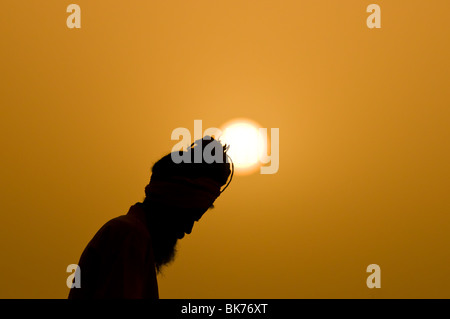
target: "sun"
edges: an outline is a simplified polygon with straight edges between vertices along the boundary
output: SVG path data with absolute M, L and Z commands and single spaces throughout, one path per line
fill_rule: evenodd
M 261 159 L 266 150 L 266 143 L 259 130 L 260 125 L 253 121 L 246 119 L 235 119 L 223 125 L 220 140 L 223 144 L 229 145 L 228 154 L 233 161 L 236 173 L 243 174 L 247 174 L 252 173 L 261 166 Z

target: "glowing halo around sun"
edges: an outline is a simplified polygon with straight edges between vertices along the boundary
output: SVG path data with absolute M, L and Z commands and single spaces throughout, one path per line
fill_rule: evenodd
M 253 121 L 246 119 L 235 119 L 224 124 L 221 129 L 222 134 L 219 138 L 222 144 L 230 145 L 227 153 L 233 162 L 236 174 L 250 174 L 255 172 L 261 165 L 261 159 L 267 148 L 266 142 L 259 132 L 260 125 Z

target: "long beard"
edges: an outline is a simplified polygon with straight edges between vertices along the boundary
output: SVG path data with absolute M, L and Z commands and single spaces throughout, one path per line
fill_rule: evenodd
M 172 237 L 168 238 L 158 237 L 153 240 L 153 250 L 156 269 L 158 274 L 160 273 L 163 266 L 167 266 L 175 259 L 176 251 L 176 246 L 178 239 Z

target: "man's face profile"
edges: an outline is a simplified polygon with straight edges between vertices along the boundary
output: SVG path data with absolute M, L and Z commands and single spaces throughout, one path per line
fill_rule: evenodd
M 191 208 L 187 209 L 175 208 L 167 208 L 163 211 L 153 215 L 151 224 L 153 224 L 152 231 L 152 237 L 155 261 L 158 271 L 159 271 L 161 267 L 173 261 L 176 253 L 176 245 L 178 240 L 184 238 L 185 234 L 190 234 L 196 221 L 197 223 L 208 209 L 202 208 Z
M 212 138 L 206 138 L 202 141 L 196 140 L 187 151 L 181 151 L 190 161 L 175 163 L 172 159 L 172 153 L 165 156 L 153 165 L 150 183 L 145 188 L 146 197 L 144 202 L 148 215 L 149 226 L 157 269 L 173 260 L 175 253 L 177 240 L 184 238 L 185 234 L 190 234 L 194 225 L 212 205 L 221 192 L 221 188 L 226 184 L 225 189 L 228 185 L 228 178 L 233 175 L 227 160 L 226 152 L 228 148 Z M 195 162 L 195 150 L 202 150 L 213 145 L 222 152 L 221 161 L 211 163 L 203 162 Z

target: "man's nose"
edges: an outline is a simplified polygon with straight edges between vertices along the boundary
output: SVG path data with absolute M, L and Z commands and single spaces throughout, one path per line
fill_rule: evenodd
M 193 228 L 194 222 L 195 221 L 191 222 L 187 225 L 187 226 L 185 230 L 185 232 L 186 234 L 190 234 Z

